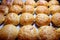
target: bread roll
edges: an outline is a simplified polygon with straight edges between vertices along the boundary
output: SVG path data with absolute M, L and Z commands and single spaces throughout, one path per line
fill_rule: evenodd
M 7 24 L 9 25 L 5 25 L 0 31 L 0 40 L 15 40 L 18 35 L 18 29 L 16 28 L 17 27 L 11 24 Z
M 48 15 L 44 14 L 38 14 L 35 19 L 35 22 L 38 27 L 46 25 L 49 25 L 50 23 L 50 19 Z
M 60 13 L 55 13 L 52 17 L 52 21 L 55 26 L 60 26 Z
M 32 5 L 34 8 L 36 5 L 36 4 L 34 0 L 26 0 L 25 5 Z
M 59 12 L 60 12 L 60 5 L 52 5 L 51 7 L 50 5 L 49 11 L 50 9 L 50 13 L 53 14 Z
M 15 13 L 10 13 L 6 16 L 5 20 L 5 24 L 9 24 L 18 25 L 19 23 L 19 16 Z
M 43 13 L 47 14 L 48 16 L 50 13 L 50 12 L 48 8 L 49 7 L 43 6 L 38 6 L 36 9 L 36 14 Z
M 22 13 L 26 13 L 25 12 L 29 13 L 34 14 L 34 7 L 30 5 L 25 5 L 24 7 L 23 5 Z
M 22 8 L 18 5 L 14 5 L 12 6 L 11 6 L 9 11 L 17 14 L 21 14 L 19 13 L 22 12 Z
M 56 31 L 54 30 L 56 29 L 50 26 L 41 26 L 39 29 L 39 39 L 42 40 L 58 40 Z
M 34 16 L 32 14 L 28 13 L 23 13 L 20 17 L 20 24 L 23 25 L 33 24 L 34 20 Z
M 18 36 L 18 40 L 37 40 L 37 34 L 38 34 L 37 30 L 34 26 L 30 25 L 26 25 L 22 27 L 19 32 Z

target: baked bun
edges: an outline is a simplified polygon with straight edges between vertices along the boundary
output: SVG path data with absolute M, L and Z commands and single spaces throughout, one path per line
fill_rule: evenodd
M 49 2 L 49 6 L 55 5 L 59 5 L 59 2 L 56 0 L 52 0 L 50 1 Z
M 18 30 L 14 25 L 10 24 L 6 25 L 0 30 L 0 40 L 15 40 L 18 35 Z
M 34 20 L 34 16 L 32 14 L 28 13 L 23 13 L 20 17 L 20 24 L 23 25 L 33 24 Z
M 2 0 L 2 4 L 10 7 L 13 5 L 18 5 L 23 6 L 23 1 L 21 0 Z
M 49 16 L 50 13 L 49 9 L 47 8 L 49 7 L 43 6 L 38 6 L 36 9 L 36 14 L 43 13 L 48 14 Z
M 36 4 L 34 0 L 26 0 L 25 5 L 32 5 L 34 8 L 36 5 Z
M 60 13 L 55 13 L 52 17 L 52 21 L 55 26 L 60 26 Z
M 5 21 L 5 17 L 1 12 L 0 14 L 0 24 L 1 24 Z
M 18 5 L 14 5 L 10 7 L 10 12 L 17 13 L 15 14 L 20 14 L 21 11 L 22 13 L 22 8 Z
M 60 12 L 60 5 L 52 5 L 52 7 L 51 5 L 49 9 L 51 13 L 52 14 L 59 12 Z
M 37 34 L 38 34 L 37 30 L 34 26 L 30 25 L 26 25 L 22 27 L 19 32 L 18 36 L 18 40 L 37 40 Z
M 57 28 L 56 30 L 58 38 L 60 38 L 60 28 Z
M 4 5 L 0 5 L 0 13 L 4 13 L 2 14 L 7 15 L 9 11 L 9 8 L 8 7 Z
M 56 31 L 54 30 L 56 29 L 50 26 L 41 26 L 39 29 L 39 39 L 42 40 L 58 40 Z
M 48 15 L 44 14 L 38 14 L 35 19 L 36 24 L 38 27 L 46 25 L 49 25 L 50 21 L 50 19 Z
M 37 3 L 37 6 L 44 6 L 48 7 L 48 2 L 45 0 L 41 0 L 37 1 L 36 5 Z
M 11 24 L 15 25 L 19 24 L 19 16 L 15 13 L 10 13 L 6 16 L 5 20 L 5 24 Z
M 26 5 L 24 6 L 23 7 L 22 11 L 23 13 L 27 12 L 33 14 L 34 12 L 34 7 L 30 5 Z
M 23 1 L 21 0 L 14 0 L 14 5 L 18 5 L 23 6 Z
M 9 7 L 13 5 L 14 0 L 2 0 L 2 4 L 5 5 L 9 6 Z

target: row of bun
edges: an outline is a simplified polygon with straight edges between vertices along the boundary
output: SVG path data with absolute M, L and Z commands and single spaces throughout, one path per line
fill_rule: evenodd
M 6 16 L 5 16 L 2 14 L 0 14 L 0 24 L 4 22 L 4 24 L 9 24 L 18 25 L 18 24 L 21 25 L 26 25 L 36 23 L 36 24 L 39 28 L 39 26 L 49 25 L 51 21 L 52 22 L 54 22 L 52 23 L 56 26 L 60 26 L 60 13 L 55 13 L 52 17 L 51 19 L 48 15 L 47 15 L 43 13 L 39 14 L 35 16 L 29 13 L 24 13 L 19 16 L 17 14 L 13 13 L 10 13 Z M 19 23 L 20 23 L 21 24 L 19 24 Z
M 52 1 L 51 6 L 48 7 L 48 6 L 45 6 L 46 4 L 45 2 L 48 2 L 46 0 L 40 0 L 36 2 L 39 2 L 37 3 L 39 6 L 35 7 L 31 5 L 35 5 L 35 1 L 34 0 L 26 0 L 27 3 L 25 4 L 20 2 L 22 2 L 22 0 L 11 0 L 9 1 L 9 0 L 2 0 L 2 4 L 0 5 L 0 12 L 2 12 L 5 15 L 8 14 L 8 13 L 13 12 L 13 13 L 20 14 L 22 12 L 22 13 L 28 12 L 34 14 L 34 12 L 36 12 L 36 14 L 39 14 L 40 13 L 50 14 L 50 13 L 53 14 L 57 12 L 60 12 L 60 5 L 59 5 L 59 2 L 57 0 L 51 0 Z M 15 4 L 12 4 L 12 3 L 15 3 Z M 20 6 L 22 4 L 23 6 Z M 57 1 L 57 3 L 55 1 Z M 50 2 L 48 4 L 50 4 Z M 15 1 L 15 2 L 14 1 Z M 11 4 L 11 5 L 10 5 Z M 20 4 L 20 5 L 19 4 Z M 24 4 L 24 5 L 23 5 Z M 9 5 L 9 6 L 8 6 Z
M 22 26 L 19 30 L 16 28 L 17 27 L 11 24 L 7 24 L 9 25 L 5 25 L 0 31 L 0 40 L 15 40 L 17 37 L 17 40 L 59 40 L 60 36 L 60 28 L 56 29 L 54 27 L 50 26 L 42 26 L 38 28 L 40 29 L 38 29 L 34 26 L 30 25 L 26 25 Z
M 49 7 L 43 6 L 37 6 L 35 9 L 33 6 L 29 5 L 22 6 L 24 7 L 22 8 L 18 5 L 14 5 L 10 7 L 8 7 L 4 5 L 0 5 L 0 13 L 5 14 L 3 15 L 7 15 L 9 13 L 14 13 L 19 14 L 28 12 L 27 13 L 35 14 L 33 13 L 37 14 L 42 13 L 44 13 L 48 15 L 53 14 L 59 12 L 60 12 L 60 5 L 53 5 L 48 8 Z
M 9 7 L 13 5 L 21 5 L 19 6 L 28 5 L 32 5 L 33 7 L 40 6 L 48 6 L 55 5 L 59 5 L 59 2 L 56 0 L 50 0 L 48 1 L 50 2 L 46 2 L 49 0 L 46 1 L 47 0 L 39 0 L 36 2 L 33 0 L 24 0 L 26 2 L 23 2 L 23 0 L 6 0 L 2 0 L 2 3 L 1 4 L 9 6 Z

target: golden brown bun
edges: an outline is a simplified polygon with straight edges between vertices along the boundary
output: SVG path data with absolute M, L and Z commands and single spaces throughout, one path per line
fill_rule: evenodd
M 55 26 L 60 26 L 60 13 L 56 13 L 52 16 L 52 21 L 54 25 L 55 23 Z
M 52 0 L 50 1 L 49 2 L 49 6 L 56 5 L 58 5 L 60 3 L 56 0 Z
M 36 5 L 37 3 L 37 6 L 44 6 L 48 7 L 48 2 L 45 0 L 41 0 L 37 1 Z
M 50 12 L 48 8 L 49 7 L 43 6 L 38 6 L 36 9 L 36 14 L 42 13 L 49 14 L 50 14 Z
M 19 32 L 18 36 L 18 40 L 37 40 L 37 34 L 38 34 L 37 30 L 34 26 L 30 25 L 26 25 L 22 27 Z
M 19 16 L 15 13 L 10 13 L 6 16 L 5 23 L 6 24 L 11 24 L 15 25 L 19 24 Z
M 9 10 L 10 9 L 6 6 L 2 5 L 0 5 L 0 13 L 3 13 L 4 15 L 8 14 Z
M 14 0 L 2 0 L 2 4 L 5 5 L 9 6 L 9 7 L 13 5 Z
M 5 21 L 5 17 L 1 12 L 0 14 L 0 24 L 1 24 Z
M 14 0 L 14 5 L 18 5 L 23 6 L 23 1 L 21 0 Z
M 50 26 L 41 26 L 39 29 L 39 39 L 42 40 L 57 40 L 57 36 L 56 32 L 54 28 Z
M 22 13 L 22 8 L 18 5 L 14 5 L 12 6 L 11 6 L 9 11 L 14 13 L 19 14 L 21 11 Z
M 58 38 L 60 38 L 60 28 L 56 28 L 58 29 L 56 30 Z
M 44 14 L 38 14 L 35 19 L 35 21 L 37 25 L 37 26 L 41 27 L 39 26 L 49 25 L 50 21 L 50 19 L 48 15 Z
M 0 40 L 15 40 L 15 39 L 18 35 L 18 30 L 14 25 L 10 24 L 6 25 L 0 30 Z
M 59 12 L 60 12 L 60 5 L 52 5 L 52 7 L 51 5 L 49 9 L 51 13 L 52 14 Z
M 20 24 L 22 25 L 33 24 L 34 20 L 34 16 L 32 14 L 28 13 L 23 13 L 20 17 Z
M 10 7 L 13 5 L 18 5 L 23 6 L 23 1 L 21 0 L 2 0 L 2 4 L 5 5 L 9 6 Z
M 22 11 L 23 13 L 27 12 L 33 14 L 34 12 L 34 7 L 30 5 L 24 5 Z
M 36 4 L 34 0 L 26 0 L 25 5 L 32 5 L 34 8 L 36 5 Z

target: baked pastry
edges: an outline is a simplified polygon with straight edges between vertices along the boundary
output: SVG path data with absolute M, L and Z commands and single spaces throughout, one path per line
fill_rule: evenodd
M 6 16 L 5 20 L 5 24 L 11 24 L 15 25 L 19 24 L 19 16 L 15 13 L 10 13 Z
M 36 5 L 36 4 L 34 0 L 26 0 L 25 5 L 32 5 L 34 8 Z
M 18 40 L 37 40 L 37 36 L 38 32 L 36 28 L 37 27 L 35 27 L 31 25 L 26 25 L 22 27 L 19 32 L 18 36 Z
M 8 7 L 4 5 L 0 5 L 0 13 L 3 13 L 4 15 L 8 14 L 9 10 L 9 8 Z
M 48 14 L 49 16 L 50 13 L 49 9 L 47 8 L 49 7 L 43 6 L 38 6 L 36 9 L 36 14 L 43 13 Z
M 52 5 L 52 7 L 51 5 L 49 9 L 51 13 L 52 14 L 59 12 L 60 12 L 60 5 Z
M 55 26 L 60 26 L 60 13 L 55 13 L 52 17 L 52 21 Z
M 14 0 L 14 5 L 18 5 L 23 6 L 23 1 L 21 0 Z
M 44 14 L 38 14 L 35 19 L 36 24 L 38 27 L 46 25 L 49 25 L 50 21 L 50 19 L 48 15 Z
M 1 24 L 5 21 L 5 17 L 1 12 L 0 14 L 0 24 Z
M 38 0 L 36 4 L 38 5 L 36 6 L 44 6 L 48 7 L 48 2 L 45 0 Z
M 32 13 L 33 15 L 34 11 L 34 7 L 30 5 L 27 5 L 23 6 L 22 12 L 25 13 L 25 12 Z
M 14 5 L 12 6 L 11 6 L 9 11 L 17 14 L 21 14 L 19 13 L 22 12 L 22 8 L 18 5 Z
M 60 28 L 57 28 L 56 30 L 58 38 L 60 38 Z
M 25 25 L 32 24 L 34 21 L 34 16 L 32 14 L 28 13 L 23 13 L 20 17 L 20 23 L 21 25 Z
M 55 5 L 59 5 L 59 2 L 56 0 L 52 0 L 50 1 L 49 2 L 49 6 Z
M 15 40 L 18 35 L 18 30 L 14 25 L 10 24 L 6 25 L 0 30 L 0 40 Z
M 48 2 L 51 0 L 46 0 Z
M 5 5 L 9 6 L 10 7 L 13 5 L 18 5 L 23 6 L 23 1 L 21 0 L 2 0 L 2 4 Z
M 9 7 L 13 5 L 14 0 L 2 0 L 2 4 L 5 5 L 9 6 Z
M 54 30 L 56 29 L 50 26 L 43 26 L 39 28 L 39 39 L 42 40 L 58 40 L 56 31 Z

